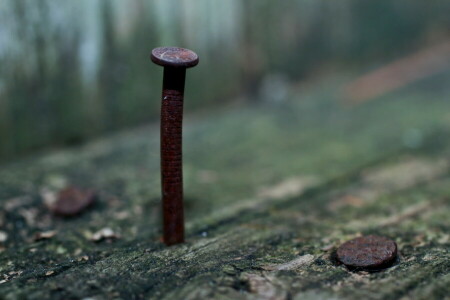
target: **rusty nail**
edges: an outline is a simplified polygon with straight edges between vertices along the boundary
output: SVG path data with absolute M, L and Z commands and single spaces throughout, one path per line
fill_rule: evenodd
M 93 204 L 97 197 L 97 194 L 92 190 L 87 190 L 78 188 L 73 186 L 69 186 L 60 191 L 55 202 L 49 204 L 49 209 L 54 213 L 52 214 L 68 217 L 77 215 L 87 208 Z
M 385 237 L 372 235 L 359 237 L 346 242 L 337 249 L 337 259 L 342 263 L 351 269 L 366 270 L 379 270 L 390 266 L 395 260 L 397 256 L 397 246 L 394 241 Z
M 184 242 L 184 223 L 183 200 L 182 161 L 182 128 L 183 106 L 185 79 L 186 69 L 197 65 L 199 61 L 197 54 L 187 49 L 172 47 L 162 47 L 153 49 L 151 55 L 151 59 L 154 63 L 164 67 L 162 99 L 161 114 L 161 178 L 163 210 L 163 240 L 166 245 L 171 245 Z

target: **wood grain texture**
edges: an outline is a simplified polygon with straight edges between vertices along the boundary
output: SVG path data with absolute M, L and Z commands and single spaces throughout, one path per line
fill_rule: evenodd
M 406 90 L 389 98 L 352 108 L 341 108 L 334 97 L 343 79 L 330 78 L 310 90 L 292 90 L 293 100 L 277 107 L 271 105 L 234 108 L 185 122 L 185 165 L 186 243 L 168 248 L 162 242 L 159 160 L 159 126 L 145 127 L 78 148 L 43 154 L 0 167 L 0 223 L 3 241 L 0 256 L 0 299 L 67 299 L 71 298 L 122 299 L 444 299 L 449 296 L 450 242 L 449 230 L 450 142 L 449 102 L 441 90 L 432 101 L 426 84 Z M 400 257 L 393 267 L 376 273 L 351 272 L 335 261 L 333 253 L 340 244 L 361 234 L 375 234 L 390 237 L 398 244 Z M 95 189 L 100 197 L 92 208 L 76 218 L 53 218 L 43 203 L 68 183 Z M 96 241 L 91 237 L 105 227 L 115 232 L 115 237 Z M 49 238 L 36 240 L 34 234 L 56 230 Z

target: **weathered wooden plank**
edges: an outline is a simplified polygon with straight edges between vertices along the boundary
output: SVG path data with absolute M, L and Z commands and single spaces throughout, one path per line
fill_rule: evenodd
M 179 299 L 395 299 L 403 298 L 444 299 L 449 293 L 449 230 L 450 142 L 444 139 L 450 131 L 448 115 L 450 104 L 446 99 L 422 102 L 428 90 L 415 89 L 377 103 L 351 108 L 340 107 L 332 96 L 339 84 L 332 88 L 301 92 L 306 99 L 285 103 L 278 107 L 264 106 L 225 111 L 214 117 L 188 121 L 185 154 L 185 166 L 187 225 L 187 244 L 166 248 L 160 241 L 160 220 L 157 128 L 148 127 L 97 142 L 85 147 L 43 155 L 3 166 L 0 171 L 0 229 L 6 236 L 0 256 L 1 298 L 60 299 L 76 298 Z M 401 257 L 393 267 L 377 273 L 351 272 L 333 260 L 333 250 L 341 243 L 357 235 L 374 233 L 388 236 L 397 241 Z M 58 218 L 51 216 L 43 202 L 68 183 L 97 189 L 100 198 L 92 208 L 76 218 Z M 115 240 L 94 242 L 90 239 L 94 233 L 107 226 L 121 237 Z M 55 229 L 56 235 L 48 239 L 33 241 L 34 233 Z

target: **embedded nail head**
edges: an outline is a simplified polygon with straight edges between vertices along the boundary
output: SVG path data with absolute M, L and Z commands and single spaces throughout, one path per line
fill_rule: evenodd
M 189 68 L 193 67 L 197 65 L 199 61 L 198 55 L 194 52 L 190 50 L 182 48 L 176 47 L 159 47 L 161 48 L 156 48 L 152 50 L 151 55 L 151 59 L 154 63 L 164 67 L 185 68 Z
M 348 241 L 341 245 L 337 250 L 337 259 L 346 266 L 352 269 L 360 269 L 375 270 L 389 267 L 395 260 L 397 256 L 397 246 L 394 241 L 385 237 L 372 235 L 360 237 Z

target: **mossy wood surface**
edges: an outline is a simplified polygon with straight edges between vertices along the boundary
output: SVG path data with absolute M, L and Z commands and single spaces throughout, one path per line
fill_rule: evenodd
M 287 100 L 261 103 L 255 106 L 236 105 L 214 113 L 186 117 L 184 140 L 184 164 L 187 240 L 183 245 L 165 247 L 160 241 L 159 131 L 156 125 L 127 132 L 78 148 L 47 153 L 3 165 L 0 170 L 0 220 L 2 244 L 0 256 L 0 299 L 382 299 L 448 299 L 450 292 L 450 208 L 450 99 L 449 74 L 441 74 L 375 100 L 355 106 L 344 105 L 339 96 L 341 86 L 350 78 L 330 77 L 305 87 L 291 89 Z M 361 234 L 377 234 L 390 237 L 398 243 L 400 256 L 394 266 L 379 272 L 351 272 L 334 261 L 333 252 L 341 243 Z M 95 205 L 75 218 L 53 217 L 43 203 L 68 184 L 95 189 L 99 195 Z M 92 241 L 93 234 L 104 228 L 111 228 L 118 237 L 112 240 Z M 35 240 L 35 233 L 52 231 L 57 233 L 48 239 Z

